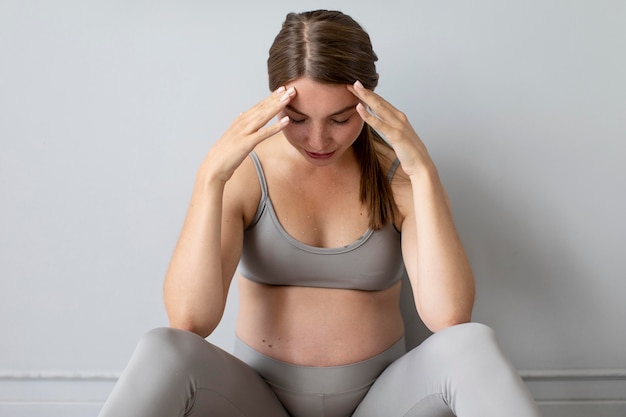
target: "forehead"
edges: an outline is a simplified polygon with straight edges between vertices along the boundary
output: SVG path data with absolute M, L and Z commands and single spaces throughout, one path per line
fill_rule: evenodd
M 350 106 L 356 106 L 359 101 L 354 95 L 347 90 L 346 85 L 320 83 L 307 78 L 301 78 L 287 84 L 287 87 L 295 87 L 297 94 L 290 103 L 292 107 L 302 113 L 312 117 L 324 117 L 335 113 Z

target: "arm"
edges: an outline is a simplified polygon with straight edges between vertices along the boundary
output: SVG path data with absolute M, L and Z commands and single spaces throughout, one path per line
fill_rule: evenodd
M 453 221 L 452 215 L 445 191 L 440 181 L 437 170 L 424 145 L 407 120 L 406 116 L 376 94 L 356 84 L 347 88 L 376 113 L 369 113 L 361 103 L 356 109 L 367 124 L 383 133 L 397 154 L 403 170 L 411 182 L 396 194 L 399 206 L 405 215 L 402 225 L 402 249 L 406 267 L 413 289 L 417 309 L 423 321 L 432 332 L 449 326 L 470 321 L 475 292 L 473 274 Z
M 281 88 L 273 94 L 237 118 L 206 156 L 198 171 L 185 221 L 165 278 L 164 291 L 164 300 L 171 327 L 192 331 L 204 337 L 212 333 L 223 315 L 229 286 L 241 253 L 243 237 L 243 201 L 246 195 L 237 179 L 236 170 L 257 144 L 281 130 L 289 120 L 283 119 L 273 125 L 265 126 L 268 121 L 282 110 L 295 94 L 293 89 L 287 91 Z
M 408 200 L 409 210 L 402 224 L 402 250 L 408 274 L 413 288 L 416 305 L 422 319 L 432 332 L 453 325 L 470 321 L 473 305 L 475 292 L 473 274 L 453 221 L 452 215 L 445 192 L 436 171 L 418 178 L 411 178 L 411 189 Z

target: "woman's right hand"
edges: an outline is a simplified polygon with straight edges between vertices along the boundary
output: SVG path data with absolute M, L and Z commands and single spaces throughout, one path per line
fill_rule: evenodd
M 201 171 L 210 178 L 216 178 L 225 183 L 231 178 L 234 172 L 248 155 L 259 143 L 281 131 L 289 122 L 289 118 L 285 116 L 274 124 L 266 125 L 270 120 L 282 111 L 296 94 L 295 88 L 280 87 L 270 95 L 245 112 L 241 113 L 232 123 L 226 131 L 210 150 L 202 164 Z
M 224 199 L 226 183 L 257 144 L 277 133 L 288 123 L 288 117 L 267 125 L 272 118 L 279 114 L 296 94 L 295 90 L 281 87 L 234 120 L 230 126 L 208 153 L 198 171 L 186 218 L 166 275 L 164 290 L 165 305 L 171 326 L 195 332 L 203 337 L 208 336 L 219 323 L 224 311 L 228 290 L 240 256 L 243 236 L 243 216 L 238 204 L 233 203 L 233 196 Z

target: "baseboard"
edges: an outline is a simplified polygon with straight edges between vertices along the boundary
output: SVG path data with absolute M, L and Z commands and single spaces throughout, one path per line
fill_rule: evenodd
M 43 415 L 50 417 L 96 417 L 101 407 L 119 377 L 117 372 L 0 372 L 0 417 L 39 417 Z M 520 372 L 545 417 L 626 417 L 626 370 L 611 370 L 581 369 L 579 370 L 521 370 Z
M 543 417 L 621 417 L 626 416 L 626 401 L 591 401 L 584 400 L 580 401 L 558 401 L 550 402 L 542 401 L 538 402 L 539 408 L 541 410 Z
M 102 407 L 102 403 L 59 402 L 0 402 L 0 417 L 92 417 L 96 417 Z
M 103 403 L 109 394 L 120 374 L 112 372 L 0 372 L 0 417 L 96 417 Z
M 618 369 L 570 369 L 566 370 L 522 370 L 520 373 L 545 417 L 621 417 L 626 416 L 626 370 Z

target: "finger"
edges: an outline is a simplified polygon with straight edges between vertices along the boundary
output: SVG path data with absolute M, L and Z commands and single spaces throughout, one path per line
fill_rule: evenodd
M 264 126 L 282 110 L 286 107 L 286 106 L 296 94 L 296 90 L 292 87 L 288 89 L 281 87 L 273 93 L 261 101 L 244 113 L 243 117 L 247 125 L 246 133 L 250 134 L 255 132 Z
M 400 138 L 406 135 L 408 125 L 402 124 L 395 125 L 384 120 L 369 111 L 363 103 L 359 103 L 356 107 L 357 111 L 363 120 L 370 126 L 383 135 L 388 142 L 395 147 L 394 143 Z
M 395 124 L 395 122 L 402 122 L 404 118 L 402 113 L 379 95 L 372 91 L 367 89 L 357 80 L 353 86 L 348 85 L 348 89 L 358 98 L 370 107 L 371 110 L 380 118 L 390 123 Z
M 386 125 L 384 121 L 380 119 L 376 116 L 369 112 L 363 103 L 359 103 L 356 107 L 357 112 L 364 121 L 373 128 L 379 131 L 384 133 Z
M 251 135 L 252 140 L 255 145 L 272 136 L 281 131 L 289 122 L 289 117 L 285 116 L 275 123 L 263 127 Z

